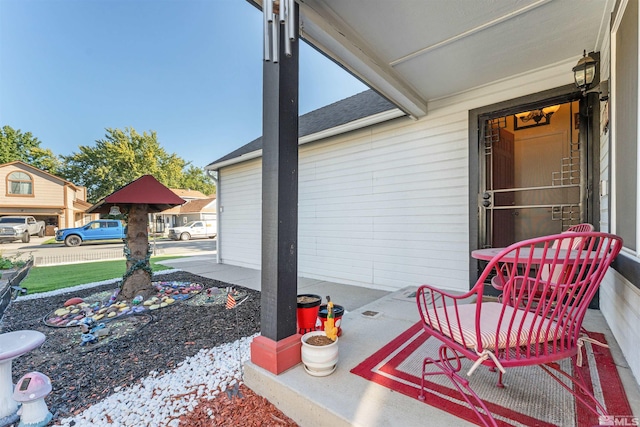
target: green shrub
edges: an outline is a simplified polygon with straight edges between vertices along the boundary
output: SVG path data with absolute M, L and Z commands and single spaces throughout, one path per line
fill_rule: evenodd
M 19 268 L 25 265 L 26 263 L 25 261 L 18 259 L 21 255 L 19 253 L 12 257 L 5 257 L 0 254 L 0 270 L 2 269 L 6 269 Z

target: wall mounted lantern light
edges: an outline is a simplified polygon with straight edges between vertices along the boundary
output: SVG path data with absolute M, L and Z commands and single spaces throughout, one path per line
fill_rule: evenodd
M 514 115 L 514 129 L 518 130 L 531 127 L 546 125 L 550 124 L 550 119 L 553 114 L 559 110 L 560 104 L 539 109 L 518 113 Z
M 594 80 L 596 73 L 596 69 L 597 61 L 592 58 L 593 57 L 586 55 L 586 49 L 583 53 L 583 57 L 579 60 L 577 64 L 573 69 L 575 83 L 578 88 L 584 92 L 589 89 Z

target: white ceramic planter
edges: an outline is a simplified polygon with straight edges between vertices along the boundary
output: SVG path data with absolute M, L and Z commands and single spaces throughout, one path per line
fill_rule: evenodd
M 338 338 L 331 344 L 323 346 L 318 346 L 307 344 L 306 341 L 309 337 L 319 335 L 325 335 L 325 331 L 312 331 L 303 335 L 301 339 L 302 343 L 301 354 L 302 361 L 306 372 L 311 375 L 320 377 L 329 375 L 335 371 L 338 360 Z

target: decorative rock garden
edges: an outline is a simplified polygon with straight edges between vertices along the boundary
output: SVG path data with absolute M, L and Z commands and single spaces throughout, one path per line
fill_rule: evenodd
M 142 313 L 118 314 L 110 319 L 106 316 L 92 323 L 69 327 L 64 325 L 51 327 L 46 324 L 59 308 L 72 311 L 80 304 L 101 304 L 92 308 L 93 314 L 109 301 L 119 283 L 113 282 L 72 290 L 68 293 L 44 296 L 40 298 L 21 297 L 12 303 L 0 326 L 2 332 L 25 329 L 43 332 L 47 337 L 42 346 L 13 361 L 14 383 L 26 372 L 37 371 L 45 373 L 51 380 L 53 391 L 45 398 L 53 417 L 51 426 L 84 426 L 143 425 L 174 426 L 202 400 L 211 399 L 241 381 L 241 361 L 248 359 L 250 338 L 260 330 L 260 292 L 236 286 L 230 293 L 238 303 L 232 311 L 226 308 L 228 284 L 180 271 L 162 274 L 153 281 L 178 282 L 202 285 L 200 292 L 170 294 L 175 301 L 164 308 L 151 310 L 143 303 L 127 306 L 146 308 Z M 83 329 L 98 335 L 97 342 L 82 344 Z M 167 292 L 156 292 L 153 296 L 160 298 L 167 296 Z M 188 295 L 178 300 L 172 295 Z
M 74 297 L 67 300 L 62 307 L 56 308 L 44 318 L 45 325 L 53 327 L 60 327 L 87 326 L 91 329 L 91 322 L 107 322 L 125 316 L 138 314 L 166 307 L 178 301 L 184 301 L 200 293 L 204 287 L 200 284 L 188 282 L 168 281 L 152 283 L 157 291 L 156 295 L 151 297 L 145 301 L 139 295 L 130 302 L 117 301 L 117 291 L 106 301 L 87 301 L 79 297 Z

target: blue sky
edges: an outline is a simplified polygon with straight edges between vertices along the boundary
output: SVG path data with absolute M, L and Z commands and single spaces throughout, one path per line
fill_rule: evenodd
M 105 128 L 133 127 L 139 132 L 155 130 L 162 147 L 200 168 L 261 135 L 262 121 L 262 13 L 244 0 L 0 0 L 0 126 L 8 125 L 24 132 L 30 132 L 57 155 L 71 155 L 81 145 L 92 146 L 105 135 Z M 305 43 L 300 41 L 300 115 L 367 89 L 364 85 Z

